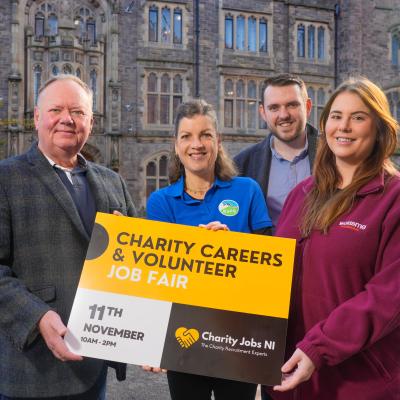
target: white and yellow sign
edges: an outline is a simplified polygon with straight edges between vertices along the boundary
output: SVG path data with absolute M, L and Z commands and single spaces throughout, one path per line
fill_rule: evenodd
M 295 244 L 295 240 L 223 231 L 214 232 L 199 228 L 98 213 L 95 226 L 68 326 L 67 345 L 77 354 L 136 364 L 158 366 L 168 369 L 266 384 L 274 384 L 280 381 L 280 368 L 283 360 L 290 295 Z

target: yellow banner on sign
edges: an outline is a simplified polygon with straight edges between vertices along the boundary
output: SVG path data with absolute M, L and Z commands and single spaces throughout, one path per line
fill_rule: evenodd
M 295 240 L 291 239 L 223 231 L 209 231 L 203 228 L 193 227 L 128 217 L 119 217 L 109 214 L 97 213 L 96 222 L 80 282 L 79 287 L 83 288 L 154 299 L 196 306 L 284 318 L 288 318 L 295 245 Z

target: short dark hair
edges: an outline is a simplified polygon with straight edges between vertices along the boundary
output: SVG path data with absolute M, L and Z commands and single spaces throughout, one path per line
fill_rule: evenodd
M 260 100 L 260 104 L 264 105 L 264 97 L 265 91 L 268 86 L 276 86 L 281 87 L 293 85 L 297 85 L 300 89 L 303 96 L 304 100 L 308 100 L 308 95 L 305 83 L 299 76 L 287 73 L 283 73 L 285 74 L 280 74 L 267 79 L 263 82 Z

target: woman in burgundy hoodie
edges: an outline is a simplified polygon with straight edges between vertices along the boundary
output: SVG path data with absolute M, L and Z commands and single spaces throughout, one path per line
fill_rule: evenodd
M 332 400 L 400 400 L 400 176 L 389 158 L 396 149 L 398 124 L 390 114 L 388 102 L 384 94 L 375 84 L 364 78 L 346 80 L 332 95 L 321 116 L 319 146 L 313 176 L 299 184 L 288 196 L 275 235 L 297 239 L 296 259 L 288 337 L 288 360 L 282 368 L 283 382 L 270 391 L 275 399 Z

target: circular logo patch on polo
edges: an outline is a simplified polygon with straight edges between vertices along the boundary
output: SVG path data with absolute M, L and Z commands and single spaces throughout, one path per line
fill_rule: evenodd
M 237 215 L 239 211 L 239 205 L 236 201 L 232 200 L 224 200 L 219 204 L 218 209 L 220 212 L 222 214 L 229 217 Z

